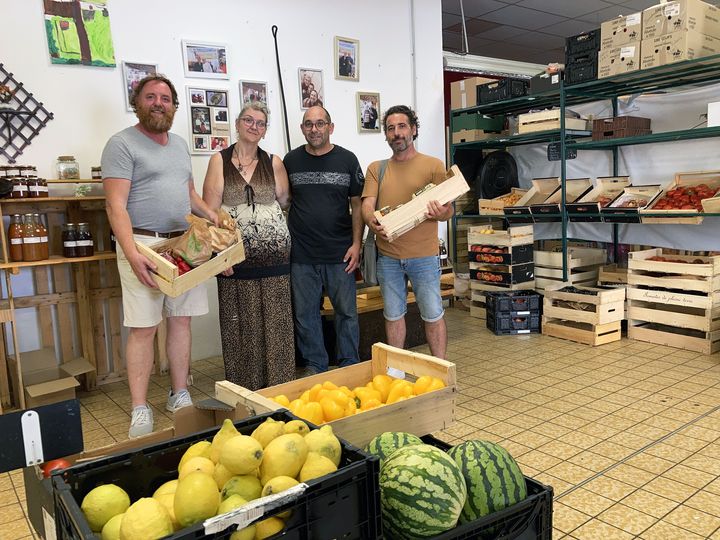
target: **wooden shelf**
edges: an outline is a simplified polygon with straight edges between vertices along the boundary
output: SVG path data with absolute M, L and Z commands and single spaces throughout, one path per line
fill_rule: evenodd
M 106 200 L 104 195 L 94 195 L 92 196 L 78 197 L 74 196 L 64 197 L 47 197 L 25 198 L 22 199 L 18 198 L 6 198 L 0 199 L 0 204 L 12 203 L 27 204 L 48 202 L 46 203 L 61 202 L 67 202 L 98 201 Z
M 64 184 L 85 183 L 102 183 L 102 179 L 47 179 L 47 184 Z
M 108 252 L 99 252 L 89 257 L 79 257 L 69 258 L 57 256 L 52 256 L 48 259 L 38 261 L 26 262 L 18 262 L 0 263 L 0 269 L 10 269 L 41 266 L 74 263 L 80 263 L 104 260 L 111 260 L 116 258 L 115 252 L 110 251 Z

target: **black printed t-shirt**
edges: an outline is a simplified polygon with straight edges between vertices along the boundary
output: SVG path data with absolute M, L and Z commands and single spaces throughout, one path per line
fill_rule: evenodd
M 336 144 L 330 152 L 321 156 L 315 156 L 308 153 L 304 145 L 289 152 L 283 160 L 288 173 L 291 191 L 291 204 L 288 221 L 292 241 L 291 254 L 291 261 L 295 263 L 310 264 L 326 264 L 341 263 L 346 252 L 352 243 L 352 224 L 349 206 L 351 197 L 358 197 L 362 194 L 364 183 L 364 176 L 356 155 Z

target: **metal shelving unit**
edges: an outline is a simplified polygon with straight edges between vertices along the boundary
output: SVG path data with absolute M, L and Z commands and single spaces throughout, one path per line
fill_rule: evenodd
M 613 175 L 618 175 L 618 148 L 625 146 L 669 142 L 716 137 L 720 137 L 720 127 L 708 127 L 597 141 L 583 139 L 589 132 L 575 132 L 565 129 L 565 109 L 571 105 L 611 99 L 613 117 L 618 113 L 618 97 L 642 93 L 671 93 L 673 89 L 711 84 L 720 81 L 720 54 L 624 74 L 606 79 L 594 80 L 568 86 L 561 85 L 559 90 L 451 111 L 450 116 L 450 132 L 452 133 L 454 116 L 470 112 L 488 115 L 523 113 L 531 109 L 559 106 L 561 110 L 559 130 L 529 134 L 499 137 L 456 145 L 450 144 L 450 159 L 454 163 L 455 148 L 495 149 L 530 144 L 560 142 L 561 186 L 561 208 L 565 208 L 566 199 L 565 182 L 567 178 L 566 167 L 568 150 L 609 150 L 613 152 Z M 570 215 L 566 210 L 560 215 L 563 253 L 567 250 L 567 227 Z M 477 214 L 466 214 L 462 216 L 454 216 L 452 221 L 453 233 L 458 219 L 484 217 Z M 615 245 L 618 239 L 618 223 L 613 225 Z M 718 213 L 699 213 L 694 215 L 717 217 Z M 564 263 L 563 278 L 567 280 L 567 269 Z M 453 240 L 452 253 L 456 257 L 456 246 Z M 645 214 L 649 217 L 657 214 Z

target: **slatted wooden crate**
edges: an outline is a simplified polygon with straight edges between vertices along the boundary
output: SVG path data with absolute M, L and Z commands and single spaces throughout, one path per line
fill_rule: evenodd
M 592 346 L 596 346 L 621 340 L 621 321 L 616 321 L 608 323 L 595 325 L 587 323 L 557 319 L 543 316 L 542 333 L 546 335 L 585 344 Z
M 630 253 L 628 280 L 628 338 L 711 354 L 720 350 L 720 256 L 671 255 L 659 247 Z
M 569 247 L 567 251 L 566 260 L 568 274 L 565 284 L 592 286 L 597 283 L 599 267 L 606 263 L 607 253 L 605 249 Z M 543 290 L 549 286 L 563 282 L 563 255 L 561 251 L 547 251 L 535 250 L 534 254 L 536 289 Z
M 545 288 L 544 295 L 544 313 L 547 317 L 597 325 L 624 320 L 625 289 L 603 289 L 595 287 L 579 286 L 569 286 L 565 284 L 554 284 Z

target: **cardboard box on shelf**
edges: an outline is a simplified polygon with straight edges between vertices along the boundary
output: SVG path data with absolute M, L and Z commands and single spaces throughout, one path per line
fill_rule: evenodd
M 460 109 L 477 106 L 477 93 L 476 86 L 494 81 L 495 79 L 480 77 L 471 77 L 463 80 L 453 82 L 450 84 L 451 96 L 451 109 Z
M 643 11 L 642 22 L 642 39 L 645 40 L 682 30 L 691 30 L 698 33 L 714 37 L 720 37 L 720 8 L 699 0 L 676 0 L 649 7 Z
M 638 70 L 640 67 L 641 47 L 639 43 L 636 43 L 610 49 L 602 50 L 598 53 L 598 79 L 609 77 Z
M 642 34 L 642 12 L 637 12 L 632 14 L 617 17 L 601 24 L 601 49 L 607 50 L 631 43 L 640 42 Z
M 641 52 L 641 69 L 645 69 L 720 53 L 720 39 L 701 34 L 695 31 L 682 30 L 642 41 Z

